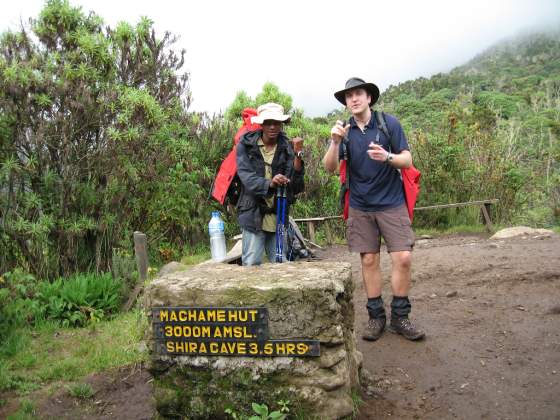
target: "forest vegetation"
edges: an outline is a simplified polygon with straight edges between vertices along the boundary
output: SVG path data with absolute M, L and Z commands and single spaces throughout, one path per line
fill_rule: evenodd
M 174 37 L 171 33 L 156 34 L 151 21 L 145 18 L 135 25 L 123 22 L 111 29 L 94 13 L 87 14 L 64 1 L 52 0 L 28 27 L 3 32 L 0 41 L 0 206 L 0 273 L 18 267 L 46 279 L 84 271 L 108 271 L 113 255 L 130 251 L 133 230 L 147 233 L 154 258 L 164 261 L 178 257 L 187 249 L 206 244 L 206 225 L 211 209 L 224 210 L 208 198 L 213 178 L 223 157 L 230 151 L 242 108 L 270 101 L 280 102 L 293 116 L 286 133 L 305 137 L 308 151 L 306 189 L 295 208 L 296 216 L 338 215 L 338 178 L 326 174 L 320 163 L 334 119 L 346 116 L 342 108 L 320 118 L 307 118 L 302 109 L 292 107 L 292 98 L 269 81 L 254 99 L 241 90 L 223 116 L 190 112 L 189 74 L 185 72 L 185 52 L 173 50 Z M 400 117 L 408 136 L 415 162 L 423 175 L 419 205 L 499 198 L 494 217 L 502 224 L 519 223 L 548 227 L 558 222 L 560 203 L 559 135 L 560 131 L 560 37 L 558 32 L 533 34 L 503 42 L 448 73 L 404 82 L 383 92 L 378 108 Z M 445 227 L 458 222 L 451 212 L 419 212 L 415 225 Z M 234 214 L 226 214 L 229 235 L 237 234 Z

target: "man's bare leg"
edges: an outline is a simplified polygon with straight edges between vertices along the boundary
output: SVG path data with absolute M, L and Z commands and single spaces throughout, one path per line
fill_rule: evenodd
M 410 251 L 399 251 L 390 253 L 392 261 L 392 271 L 391 282 L 393 294 L 395 296 L 408 296 L 411 284 L 411 276 L 412 254 Z
M 367 297 L 370 298 L 381 296 L 382 286 L 382 279 L 380 265 L 380 253 L 360 253 L 363 281 Z

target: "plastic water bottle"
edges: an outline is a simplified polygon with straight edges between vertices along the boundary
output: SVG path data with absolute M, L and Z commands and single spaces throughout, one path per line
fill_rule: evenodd
M 208 225 L 210 240 L 210 246 L 211 250 L 212 260 L 218 262 L 222 261 L 226 255 L 226 246 L 224 230 L 224 223 L 220 216 L 220 213 L 217 211 L 213 211 L 211 219 Z

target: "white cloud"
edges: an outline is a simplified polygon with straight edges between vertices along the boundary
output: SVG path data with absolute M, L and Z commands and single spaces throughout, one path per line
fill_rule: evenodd
M 75 0 L 71 4 L 81 5 L 84 11 L 93 10 L 112 25 L 123 19 L 135 24 L 143 14 L 150 17 L 161 31 L 168 30 L 181 36 L 177 46 L 187 49 L 186 66 L 191 76 L 191 86 L 194 100 L 192 109 L 216 112 L 225 109 L 240 89 L 255 97 L 266 81 L 272 81 L 294 98 L 294 105 L 301 108 L 310 116 L 322 115 L 339 106 L 331 93 L 341 88 L 348 77 L 359 76 L 378 84 L 381 90 L 409 79 L 445 71 L 463 63 L 495 42 L 529 27 L 560 24 L 560 3 L 556 0 L 499 0 L 441 1 L 435 0 L 415 1 L 395 0 L 388 2 L 362 0 L 343 2 L 330 0 L 319 2 L 297 0 L 271 1 L 262 0 L 228 1 L 155 1 Z M 16 27 L 20 19 L 38 15 L 43 3 L 38 1 L 22 0 L 3 4 L 0 28 Z

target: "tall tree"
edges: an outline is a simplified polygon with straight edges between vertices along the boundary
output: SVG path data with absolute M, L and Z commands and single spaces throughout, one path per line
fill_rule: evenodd
M 177 54 L 170 47 L 176 40 L 168 32 L 158 39 L 149 19 L 144 18 L 135 26 L 121 22 L 114 29 L 104 26 L 101 18 L 93 13 L 86 14 L 64 0 L 49 0 L 38 18 L 30 20 L 30 27 L 2 34 L 0 42 L 0 203 L 0 273 L 17 263 L 42 276 L 49 277 L 89 268 L 106 269 L 112 250 L 130 230 L 147 227 L 147 204 L 169 180 L 169 165 L 175 165 L 184 149 L 175 139 L 182 135 L 187 137 L 190 126 L 185 111 L 191 101 L 187 73 L 181 71 L 184 61 L 184 52 Z

